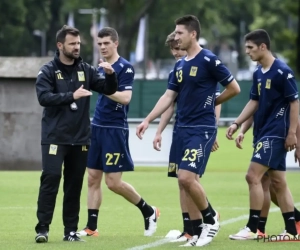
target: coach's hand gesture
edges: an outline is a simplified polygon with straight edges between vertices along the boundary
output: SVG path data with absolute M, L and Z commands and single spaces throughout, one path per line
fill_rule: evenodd
M 145 120 L 139 125 L 138 126 L 136 130 L 136 134 L 139 139 L 142 139 L 142 137 L 149 125 L 149 122 L 146 120 Z
M 106 74 L 110 74 L 109 75 L 114 73 L 114 69 L 112 67 L 110 63 L 106 62 L 104 62 L 101 58 L 100 60 L 99 67 L 102 67 Z
M 83 88 L 83 85 L 81 85 L 81 87 L 76 90 L 73 94 L 74 101 L 75 100 L 76 100 L 83 97 L 91 96 L 92 94 L 92 92 L 87 90 Z

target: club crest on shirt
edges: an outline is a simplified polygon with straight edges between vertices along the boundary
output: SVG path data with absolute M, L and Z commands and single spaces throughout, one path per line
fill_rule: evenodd
M 81 81 L 85 81 L 85 76 L 83 71 L 79 71 L 77 72 L 78 74 L 78 80 Z
M 193 66 L 192 65 L 190 72 L 189 76 L 190 75 L 191 76 L 196 76 L 198 68 L 199 67 Z
M 266 81 L 266 85 L 265 88 L 267 89 L 271 89 L 271 79 L 267 79 Z

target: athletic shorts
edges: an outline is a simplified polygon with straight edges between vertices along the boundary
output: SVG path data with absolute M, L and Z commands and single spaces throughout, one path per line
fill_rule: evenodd
M 87 168 L 101 170 L 107 173 L 113 172 L 117 172 L 134 171 L 134 165 L 130 154 L 128 142 L 129 136 L 129 130 L 123 129 L 110 128 L 106 128 L 100 127 L 93 125 L 91 129 L 91 144 L 89 150 Z

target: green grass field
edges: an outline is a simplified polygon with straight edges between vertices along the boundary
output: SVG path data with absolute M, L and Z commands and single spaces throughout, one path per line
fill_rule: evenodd
M 163 168 L 151 167 L 143 168 L 137 167 L 135 172 L 124 174 L 124 179 L 134 186 L 147 202 L 160 208 L 161 214 L 156 234 L 152 237 L 143 237 L 143 219 L 138 209 L 127 202 L 122 198 L 112 193 L 103 185 L 104 199 L 99 215 L 99 223 L 100 237 L 96 238 L 91 237 L 85 238 L 87 242 L 62 242 L 63 230 L 61 211 L 62 211 L 62 191 L 58 195 L 56 208 L 50 232 L 48 244 L 36 244 L 34 240 L 35 234 L 34 227 L 36 223 L 36 205 L 39 183 L 40 172 L 0 172 L 1 179 L 0 186 L 1 199 L 0 206 L 0 249 L 6 250 L 65 249 L 75 250 L 80 249 L 92 249 L 113 250 L 130 249 L 134 250 L 149 249 L 171 249 L 176 248 L 181 244 L 163 242 L 163 237 L 172 229 L 182 230 L 181 214 L 179 206 L 178 191 L 176 179 L 166 177 L 167 166 Z M 218 137 L 220 146 L 219 150 L 212 155 L 202 182 L 213 207 L 220 212 L 222 225 L 220 232 L 211 244 L 205 247 L 212 250 L 269 249 L 300 249 L 300 242 L 278 243 L 265 243 L 253 241 L 232 241 L 228 239 L 228 235 L 236 232 L 245 225 L 248 211 L 248 189 L 244 178 L 245 172 L 248 166 L 251 153 L 251 138 L 246 138 L 243 151 L 235 148 L 234 143 L 225 139 L 225 129 L 220 129 Z M 279 211 L 272 206 L 273 210 L 270 214 L 267 225 L 267 233 L 272 234 L 279 234 L 283 229 L 283 220 Z M 289 172 L 287 176 L 289 185 L 294 197 L 295 202 L 300 208 L 299 178 L 300 172 Z M 79 229 L 84 228 L 87 217 L 87 208 L 86 204 L 87 184 L 85 180 L 82 197 Z

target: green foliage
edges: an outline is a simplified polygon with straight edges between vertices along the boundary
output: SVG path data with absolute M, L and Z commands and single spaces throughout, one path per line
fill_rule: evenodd
M 47 50 L 55 50 L 55 33 L 67 20 L 69 12 L 74 13 L 76 27 L 80 29 L 83 43 L 82 50 L 82 55 L 87 61 L 91 61 L 92 47 L 92 39 L 90 32 L 92 21 L 92 16 L 77 13 L 79 9 L 106 8 L 108 12 L 107 16 L 109 25 L 117 29 L 120 37 L 120 54 L 128 58 L 130 52 L 135 49 L 139 20 L 144 14 L 148 14 L 148 30 L 149 46 L 148 50 L 150 59 L 170 58 L 168 49 L 163 48 L 166 36 L 175 29 L 174 20 L 179 17 L 186 14 L 192 14 L 197 16 L 201 23 L 201 36 L 208 40 L 210 49 L 222 41 L 226 41 L 240 52 L 240 64 L 242 62 L 244 47 L 243 36 L 252 29 L 265 28 L 271 36 L 273 50 L 287 57 L 291 65 L 295 70 L 296 54 L 296 36 L 298 1 L 292 0 L 272 0 L 268 1 L 258 0 L 249 1 L 243 0 L 212 1 L 206 0 L 197 1 L 193 0 L 159 0 L 88 0 L 84 1 L 78 0 L 67 1 L 61 0 L 0 0 L 1 13 L 0 18 L 0 42 L 6 46 L 0 46 L 0 55 L 28 56 L 32 54 L 39 55 L 41 40 L 32 34 L 35 29 L 47 31 Z M 98 14 L 97 21 L 101 18 Z

